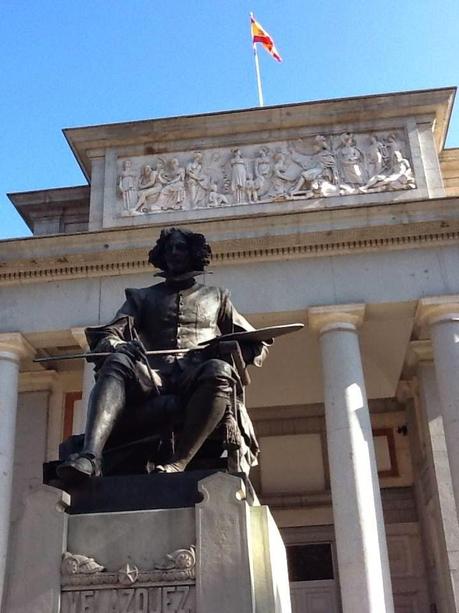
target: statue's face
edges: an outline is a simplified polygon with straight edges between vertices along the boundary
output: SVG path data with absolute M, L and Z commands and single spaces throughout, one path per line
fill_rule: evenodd
M 164 259 L 166 263 L 167 272 L 173 275 L 179 275 L 191 270 L 192 266 L 192 260 L 188 244 L 186 240 L 182 234 L 176 232 L 171 234 L 166 243 L 164 250 Z

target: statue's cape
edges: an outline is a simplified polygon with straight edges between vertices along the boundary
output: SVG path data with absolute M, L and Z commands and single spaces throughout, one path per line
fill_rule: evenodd
M 107 337 L 108 330 L 112 334 L 118 336 L 119 340 L 127 341 L 132 340 L 136 340 L 136 336 L 134 330 L 134 318 L 129 315 L 118 315 L 107 324 L 100 326 L 92 326 L 85 328 L 85 333 L 88 344 L 91 351 L 94 351 L 99 342 Z

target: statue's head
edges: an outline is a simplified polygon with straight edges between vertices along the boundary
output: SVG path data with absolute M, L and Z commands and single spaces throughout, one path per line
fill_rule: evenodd
M 192 232 L 187 230 L 175 227 L 162 230 L 160 236 L 152 250 L 149 253 L 149 263 L 162 271 L 168 276 L 178 276 L 193 271 L 204 271 L 205 267 L 209 264 L 211 255 L 211 250 L 205 238 L 202 234 Z
M 349 132 L 344 132 L 340 137 L 341 143 L 346 146 L 350 146 L 354 144 L 353 134 Z
M 313 140 L 314 145 L 314 150 L 318 152 L 322 150 L 328 149 L 328 147 L 326 139 L 323 135 L 316 135 Z

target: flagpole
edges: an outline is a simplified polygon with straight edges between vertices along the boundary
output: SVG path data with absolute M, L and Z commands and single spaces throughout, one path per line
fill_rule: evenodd
M 253 49 L 255 65 L 258 92 L 259 104 L 260 107 L 264 107 L 264 101 L 262 87 L 260 70 L 259 61 L 257 50 L 256 43 L 253 43 Z M 253 13 L 251 11 L 250 15 L 251 23 L 252 25 L 252 19 L 254 19 Z
M 258 93 L 259 101 L 259 105 L 260 107 L 264 107 L 264 103 L 262 87 L 260 71 L 258 54 L 256 44 L 253 44 L 254 55 L 255 65 L 257 80 Z

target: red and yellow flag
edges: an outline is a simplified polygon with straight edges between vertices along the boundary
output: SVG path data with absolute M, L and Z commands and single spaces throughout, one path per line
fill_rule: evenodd
M 251 14 L 250 21 L 251 19 L 251 30 L 253 46 L 257 43 L 261 43 L 267 52 L 278 62 L 282 62 L 282 59 L 276 48 L 275 44 L 273 39 L 254 18 Z

